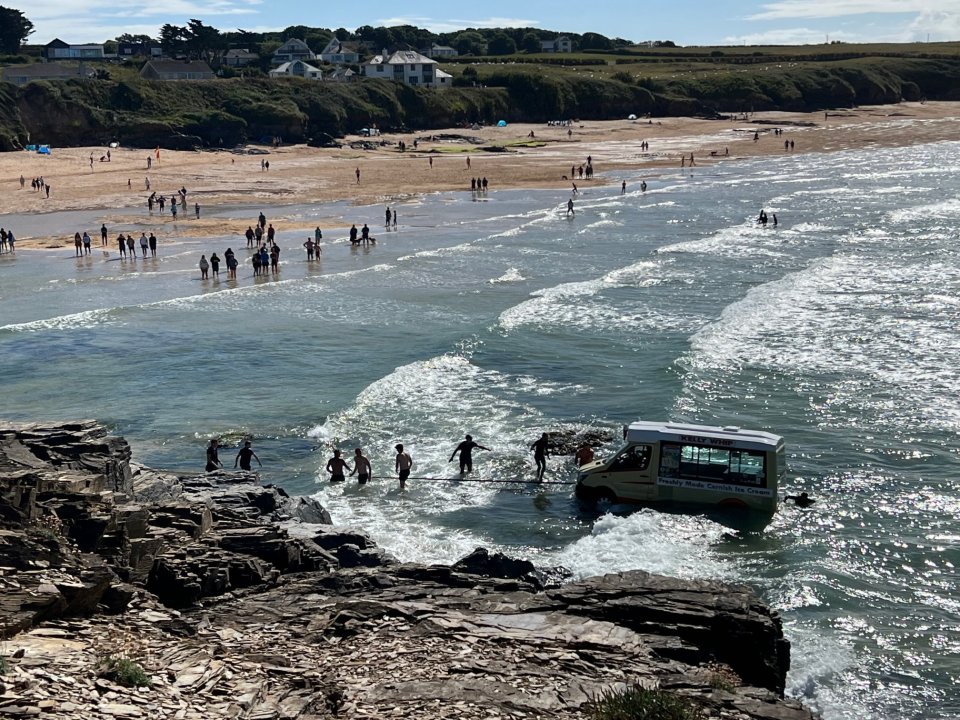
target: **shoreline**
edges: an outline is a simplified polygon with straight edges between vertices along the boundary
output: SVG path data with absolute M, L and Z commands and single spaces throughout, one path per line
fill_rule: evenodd
M 142 226 L 166 226 L 169 214 L 129 218 L 152 191 L 169 196 L 182 186 L 188 189 L 187 208 L 181 216 L 188 227 L 177 228 L 176 237 L 200 237 L 244 232 L 251 219 L 203 216 L 224 206 L 278 207 L 350 201 L 355 205 L 399 204 L 437 192 L 469 191 L 471 178 L 488 177 L 491 192 L 507 189 L 566 189 L 577 183 L 582 188 L 620 183 L 617 173 L 650 170 L 649 178 L 660 176 L 666 168 L 681 169 L 680 158 L 693 155 L 698 169 L 722 162 L 797 154 L 907 146 L 960 139 L 960 101 L 863 107 L 823 114 L 774 112 L 757 113 L 745 120 L 706 120 L 694 118 L 598 121 L 565 128 L 531 124 L 384 135 L 375 141 L 389 143 L 372 149 L 285 146 L 250 155 L 250 146 L 238 151 L 166 151 L 146 169 L 148 150 L 111 149 L 111 162 L 88 162 L 106 152 L 106 148 L 55 148 L 49 157 L 20 152 L 0 154 L 0 224 L 17 231 L 15 215 L 87 211 Z M 99 228 L 78 227 L 57 235 L 28 236 L 18 231 L 18 249 L 60 249 L 73 246 L 73 231 L 99 232 Z M 591 156 L 597 177 L 570 179 L 570 171 L 585 165 Z M 42 176 L 52 188 L 50 199 L 30 189 L 31 179 Z M 332 216 L 318 223 L 325 232 L 338 226 Z M 410 147 L 417 138 L 419 149 L 400 152 L 396 144 L 402 140 Z M 444 134 L 474 139 L 481 144 L 443 139 Z M 109 231 L 110 244 L 124 228 L 113 227 Z M 201 204 L 201 220 L 194 220 L 194 202 Z M 348 137 L 343 142 L 370 142 L 371 138 Z M 481 147 L 502 147 L 502 152 L 487 152 Z M 270 170 L 261 169 L 261 160 L 270 160 Z M 277 230 L 306 229 L 293 224 Z M 793 140 L 795 147 L 785 150 L 784 143 Z M 649 151 L 641 150 L 642 141 L 649 142 Z M 149 176 L 151 190 L 144 189 Z

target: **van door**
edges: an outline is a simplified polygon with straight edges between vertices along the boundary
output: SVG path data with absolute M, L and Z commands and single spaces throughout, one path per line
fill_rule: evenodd
M 655 487 L 651 473 L 652 446 L 644 444 L 631 444 L 621 450 L 610 462 L 605 470 L 600 473 L 597 484 L 610 487 L 620 500 L 647 501 L 653 499 Z

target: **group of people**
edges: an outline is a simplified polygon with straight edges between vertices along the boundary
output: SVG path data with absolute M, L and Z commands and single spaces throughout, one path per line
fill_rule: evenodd
M 153 191 L 147 199 L 148 210 L 152 215 L 155 204 L 159 209 L 160 213 L 164 213 L 167 204 L 169 203 L 171 216 L 176 220 L 178 213 L 178 204 L 183 211 L 187 211 L 187 188 L 181 187 L 182 188 L 168 198 L 162 195 L 158 196 L 156 191 Z M 199 203 L 195 203 L 194 208 L 195 216 L 198 220 L 200 216 L 200 207 Z
M 201 273 L 201 279 L 205 280 L 210 278 L 211 274 L 213 279 L 219 279 L 220 262 L 225 262 L 229 279 L 236 279 L 236 271 L 239 263 L 233 250 L 228 247 L 222 260 L 215 252 L 207 259 L 206 255 L 201 255 L 199 266 Z
M 477 178 L 471 177 L 471 191 L 476 192 L 481 192 L 486 193 L 489 185 L 487 177 Z
M 50 195 L 50 187 L 46 182 L 42 176 L 39 177 L 35 178 L 31 181 L 31 186 L 33 191 L 36 192 L 44 193 L 48 199 Z M 25 187 L 26 180 L 22 173 L 19 179 L 21 190 Z
M 122 259 L 129 257 L 134 260 L 137 256 L 136 246 L 137 242 L 132 233 L 128 234 L 119 233 L 116 240 L 118 252 Z M 75 256 L 79 257 L 91 254 L 93 241 L 88 231 L 76 232 L 74 236 Z M 143 259 L 148 257 L 148 252 L 151 257 L 157 257 L 158 240 L 155 234 L 151 232 L 149 236 L 142 232 L 138 242 Z M 108 229 L 104 223 L 100 229 L 101 247 L 107 247 L 109 243 L 108 238 Z
M 0 227 L 0 254 L 15 251 L 15 245 L 16 239 L 12 230 L 7 230 L 4 228 Z
M 764 209 L 761 209 L 760 213 L 757 219 L 757 223 L 764 227 L 766 227 L 770 221 Z M 776 214 L 772 212 L 772 226 L 776 228 L 778 225 L 778 219 Z

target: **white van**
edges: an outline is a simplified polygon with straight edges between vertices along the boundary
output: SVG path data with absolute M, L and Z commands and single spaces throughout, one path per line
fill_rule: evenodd
M 779 484 L 786 471 L 784 442 L 781 437 L 767 432 L 744 430 L 738 428 L 652 422 L 636 422 L 624 428 L 625 445 L 610 457 L 589 463 L 579 469 L 576 493 L 579 498 L 590 501 L 605 500 L 616 502 L 656 503 L 669 502 L 747 508 L 773 514 L 777 508 Z

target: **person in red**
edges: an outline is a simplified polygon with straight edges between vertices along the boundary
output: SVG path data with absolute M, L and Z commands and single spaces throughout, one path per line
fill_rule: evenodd
M 587 443 L 583 443 L 577 450 L 575 454 L 575 460 L 578 466 L 581 467 L 593 461 L 594 459 L 594 453 L 591 447 Z
M 455 456 L 459 453 L 460 475 L 472 472 L 472 453 L 473 449 L 477 449 L 489 451 L 490 449 L 474 442 L 471 435 L 467 434 L 464 441 L 459 444 L 452 454 L 448 462 L 452 462 Z

